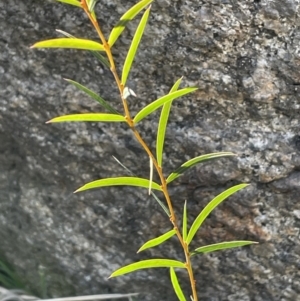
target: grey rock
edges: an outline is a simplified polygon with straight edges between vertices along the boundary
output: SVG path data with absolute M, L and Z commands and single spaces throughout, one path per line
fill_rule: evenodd
M 210 216 L 196 236 L 195 247 L 224 240 L 247 239 L 258 241 L 260 245 L 200 256 L 194 259 L 195 272 L 200 301 L 236 300 L 271 301 L 300 300 L 300 243 L 299 239 L 300 215 L 299 180 L 300 158 L 299 113 L 300 58 L 299 2 L 295 0 L 253 0 L 175 1 L 161 0 L 153 3 L 149 22 L 127 84 L 139 97 L 129 100 L 133 114 L 152 100 L 168 92 L 175 80 L 184 75 L 184 86 L 198 85 L 197 92 L 174 102 L 167 135 L 164 162 L 166 175 L 191 157 L 210 152 L 234 151 L 237 158 L 216 160 L 193 168 L 171 185 L 170 191 L 176 210 L 180 217 L 184 200 L 188 200 L 189 223 L 193 220 L 209 200 L 228 187 L 241 182 L 249 182 L 251 186 L 230 198 Z M 116 124 L 68 124 L 46 125 L 45 121 L 54 116 L 78 112 L 97 112 L 100 108 L 96 103 L 62 80 L 69 77 L 87 85 L 122 110 L 111 74 L 83 51 L 59 50 L 32 50 L 28 47 L 37 41 L 59 36 L 54 29 L 63 29 L 79 37 L 97 38 L 80 10 L 50 1 L 27 0 L 0 2 L 0 157 L 0 250 L 17 269 L 33 291 L 40 291 L 40 272 L 44 273 L 49 296 L 64 296 L 79 294 L 141 292 L 140 300 L 175 300 L 167 270 L 148 270 L 107 281 L 111 272 L 122 265 L 145 258 L 168 257 L 184 260 L 176 239 L 138 256 L 135 252 L 143 242 L 170 229 L 169 220 L 145 191 L 127 188 L 103 189 L 72 195 L 74 190 L 88 181 L 126 174 L 113 159 L 112 154 L 139 176 L 148 177 L 148 159 L 125 126 Z M 122 14 L 135 1 L 102 0 L 97 5 L 99 20 L 106 35 Z M 121 36 L 114 51 L 120 68 L 138 21 L 134 20 Z M 155 149 L 156 113 L 138 126 L 146 141 Z M 190 292 L 186 274 L 178 272 L 185 292 Z

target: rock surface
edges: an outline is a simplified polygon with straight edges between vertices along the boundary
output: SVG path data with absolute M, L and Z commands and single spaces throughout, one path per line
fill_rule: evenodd
M 197 257 L 194 262 L 200 301 L 252 301 L 299 300 L 300 290 L 300 195 L 300 143 L 299 124 L 300 58 L 299 1 L 293 0 L 185 0 L 154 0 L 150 21 L 134 64 L 128 84 L 140 97 L 129 101 L 133 112 L 167 92 L 175 81 L 183 75 L 185 86 L 198 85 L 198 92 L 174 102 L 166 142 L 165 171 L 169 172 L 191 157 L 210 152 L 233 151 L 238 155 L 233 159 L 224 159 L 195 167 L 177 180 L 170 190 L 177 211 L 181 214 L 184 200 L 188 200 L 190 222 L 213 196 L 236 183 L 249 182 L 251 186 L 232 197 L 213 213 L 196 236 L 197 246 L 232 239 L 249 239 L 259 241 L 259 245 Z M 113 154 L 139 176 L 148 177 L 148 159 L 125 126 L 113 124 L 70 124 L 44 125 L 51 117 L 76 112 L 97 112 L 99 106 L 62 79 L 71 78 L 89 86 L 121 110 L 117 90 L 112 87 L 113 77 L 84 52 L 66 50 L 40 51 L 28 49 L 34 42 L 59 36 L 55 29 L 63 29 L 77 36 L 96 39 L 96 35 L 79 9 L 48 1 L 31 0 L 21 1 L 0 1 L 0 49 L 0 250 L 35 291 L 39 291 L 40 273 L 44 273 L 49 296 L 66 296 L 77 294 L 141 292 L 140 300 L 175 300 L 166 270 L 149 270 L 110 280 L 106 280 L 113 270 L 124 264 L 150 257 L 167 257 L 184 259 L 175 239 L 157 248 L 136 256 L 136 251 L 143 242 L 170 229 L 169 221 L 145 191 L 127 188 L 104 189 L 73 195 L 72 191 L 88 181 L 111 176 L 125 175 L 124 170 L 112 159 Z M 106 33 L 135 1 L 100 0 L 97 7 L 100 22 Z M 137 23 L 135 19 L 117 42 L 115 53 L 118 61 L 122 63 Z M 153 115 L 140 125 L 145 140 L 154 148 L 157 115 Z M 185 274 L 180 275 L 185 291 L 190 292 Z

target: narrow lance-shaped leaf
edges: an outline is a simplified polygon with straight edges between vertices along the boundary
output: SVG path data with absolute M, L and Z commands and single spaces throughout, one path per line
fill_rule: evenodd
M 257 244 L 257 242 L 251 241 L 231 241 L 227 242 L 223 242 L 200 247 L 191 252 L 191 255 L 195 255 L 199 253 L 207 253 L 216 251 L 240 247 L 252 244 Z
M 161 207 L 170 219 L 171 215 L 169 209 L 165 206 L 163 202 L 159 199 L 155 193 L 154 194 L 152 190 L 151 193 L 152 197 L 153 196 L 156 201 Z
M 230 152 L 220 152 L 216 153 L 212 153 L 199 156 L 189 160 L 183 164 L 181 166 L 168 176 L 166 182 L 169 183 L 176 179 L 177 178 L 184 172 L 188 169 L 194 166 L 199 163 L 209 160 L 227 156 L 235 156 L 235 154 Z
M 110 278 L 123 275 L 129 273 L 139 270 L 149 268 L 164 268 L 162 267 L 186 268 L 184 263 L 181 262 L 176 260 L 164 259 L 148 259 L 150 260 L 145 260 L 127 265 L 117 270 L 111 274 Z
M 170 238 L 175 235 L 176 231 L 173 229 L 156 238 L 152 239 L 148 241 L 140 247 L 140 249 L 136 252 L 138 253 L 142 251 L 159 245 Z
M 88 6 L 88 8 L 90 12 L 94 12 L 94 9 L 96 4 L 98 0 L 87 0 Z
M 97 94 L 91 90 L 77 82 L 69 79 L 65 79 L 67 82 L 73 85 L 79 89 L 87 94 L 99 103 L 99 104 L 110 112 L 114 114 L 116 114 L 120 115 L 121 114 L 117 111 L 111 106 L 101 97 Z
M 149 16 L 150 10 L 150 6 L 145 12 L 143 15 L 139 24 L 136 31 L 131 44 L 125 60 L 123 68 L 122 73 L 121 81 L 124 86 L 126 85 L 127 78 L 129 74 L 131 67 L 133 61 L 139 44 L 145 28 Z
M 135 186 L 144 188 L 148 188 L 149 186 L 149 180 L 147 179 L 135 177 L 117 177 L 115 178 L 107 178 L 94 181 L 88 183 L 76 190 L 75 193 L 78 192 L 91 189 L 103 187 L 114 186 Z M 152 182 L 152 188 L 157 190 L 162 191 L 160 185 L 154 182 Z
M 129 49 L 125 60 L 122 73 L 122 77 L 121 81 L 124 86 L 126 85 L 127 78 L 129 74 L 131 67 L 133 61 L 138 47 L 140 43 L 143 34 L 146 26 L 150 11 L 150 6 L 144 13 L 142 18 L 137 28 L 133 38 Z
M 108 42 L 108 44 L 112 47 L 125 28 L 125 27 L 129 21 L 130 21 L 141 11 L 153 1 L 154 0 L 142 0 L 129 9 L 120 19 L 120 20 L 112 30 L 109 37 Z
M 153 177 L 153 161 L 151 157 L 149 158 L 150 168 L 149 183 L 149 188 L 148 193 L 150 196 L 151 192 L 151 188 Z
M 185 201 L 184 205 L 183 216 L 182 227 L 182 231 L 183 241 L 186 241 L 187 233 L 187 201 Z
M 97 113 L 84 113 L 80 114 L 75 114 L 67 115 L 56 117 L 46 122 L 47 123 L 71 122 L 125 122 L 126 120 L 124 116 L 115 114 Z
M 92 55 L 98 59 L 105 67 L 110 68 L 110 64 L 107 59 L 103 56 L 97 51 L 91 51 L 89 52 L 93 54 Z M 69 38 L 76 38 L 76 37 L 62 30 L 58 29 L 56 29 L 57 32 Z
M 174 92 L 166 95 L 154 101 L 145 107 L 139 112 L 138 112 L 133 121 L 137 123 L 147 116 L 166 103 L 180 97 L 190 93 L 193 92 L 199 88 L 193 87 L 189 87 Z
M 198 230 L 201 226 L 203 222 L 212 211 L 222 202 L 231 195 L 249 185 L 247 184 L 239 184 L 228 189 L 217 196 L 205 206 L 206 207 L 202 210 L 193 223 L 188 234 L 187 241 L 186 239 L 187 244 L 189 244 Z
M 169 114 L 172 104 L 172 99 L 171 101 L 164 104 L 161 113 L 158 127 L 156 145 L 156 152 L 157 162 L 160 167 L 162 166 L 163 147 L 164 145 L 165 135 Z M 169 93 L 169 94 L 173 92 L 177 91 L 182 79 L 182 78 L 178 79 L 171 89 Z
M 115 156 L 112 155 L 113 159 L 122 167 L 124 168 L 129 175 L 134 176 L 135 176 L 133 172 L 126 167 L 121 161 L 120 163 L 120 159 L 119 161 Z
M 91 14 L 94 20 L 98 19 L 96 17 L 96 15 L 94 9 L 96 4 L 98 0 L 86 0 L 87 5 L 88 9 L 88 10 Z
M 75 0 L 56 0 L 59 2 L 72 5 L 76 6 L 81 8 L 81 5 L 79 1 Z
M 186 299 L 180 286 L 178 280 L 177 276 L 173 267 L 171 267 L 170 270 L 170 276 L 173 288 L 177 296 L 180 301 L 186 301 Z
M 102 55 L 99 52 L 95 51 L 91 51 L 91 52 L 95 58 L 97 58 L 102 64 L 104 66 L 108 68 L 110 68 L 110 64 L 108 60 Z
M 79 49 L 83 50 L 100 51 L 104 51 L 104 49 L 103 45 L 97 42 L 90 40 L 75 38 L 58 38 L 56 39 L 52 39 L 39 42 L 35 43 L 31 48 L 60 48 Z

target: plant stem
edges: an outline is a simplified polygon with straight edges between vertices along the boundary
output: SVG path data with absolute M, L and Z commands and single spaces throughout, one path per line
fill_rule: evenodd
M 170 220 L 176 232 L 176 234 L 183 249 L 185 255 L 186 263 L 186 268 L 188 272 L 189 277 L 194 301 L 198 301 L 195 282 L 188 245 L 184 241 L 179 229 L 176 217 L 172 203 L 168 192 L 166 179 L 163 174 L 162 169 L 158 164 L 156 159 L 150 149 L 134 126 L 134 121 L 130 116 L 130 112 L 127 103 L 126 99 L 123 97 L 124 87 L 117 73 L 113 57 L 110 46 L 106 40 L 101 30 L 97 21 L 93 16 L 89 10 L 87 5 L 86 0 L 81 0 L 81 4 L 83 9 L 89 18 L 94 27 L 97 32 L 100 39 L 104 47 L 107 56 L 110 63 L 110 69 L 114 77 L 120 93 L 125 113 L 125 117 L 128 124 L 133 133 L 137 140 L 151 159 L 160 178 L 162 191 L 166 200 L 170 213 Z
M 132 126 L 132 130 L 136 138 L 143 147 L 146 152 L 151 158 L 160 178 L 162 185 L 161 185 L 170 213 L 170 220 L 174 227 L 177 236 L 182 246 L 185 255 L 186 261 L 186 268 L 188 272 L 189 277 L 194 301 L 198 301 L 196 289 L 196 283 L 194 277 L 189 250 L 187 243 L 185 243 L 181 234 L 178 227 L 176 217 L 170 197 L 167 189 L 167 185 L 166 180 L 162 172 L 162 168 L 158 164 L 153 154 L 136 129 Z
M 130 114 L 126 100 L 123 96 L 124 88 L 124 87 L 117 73 L 112 53 L 110 47 L 110 46 L 106 40 L 104 35 L 101 30 L 97 20 L 95 19 L 94 18 L 89 10 L 87 5 L 86 0 L 82 0 L 81 4 L 83 9 L 89 18 L 95 29 L 102 43 L 108 58 L 110 65 L 110 69 L 114 77 L 119 90 L 123 105 L 125 113 L 126 119 L 131 120 Z

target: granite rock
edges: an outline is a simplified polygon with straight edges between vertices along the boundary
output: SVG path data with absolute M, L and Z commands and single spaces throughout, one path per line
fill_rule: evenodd
M 169 189 L 177 212 L 181 213 L 184 200 L 188 200 L 190 222 L 213 196 L 234 184 L 247 181 L 251 185 L 225 202 L 210 216 L 196 236 L 195 246 L 233 239 L 259 241 L 260 245 L 195 257 L 194 264 L 200 301 L 249 301 L 300 300 L 300 242 L 299 238 L 300 218 L 300 141 L 299 124 L 300 58 L 299 1 L 295 0 L 174 0 L 155 0 L 152 6 L 151 16 L 127 85 L 139 96 L 129 101 L 132 113 L 167 92 L 181 75 L 185 86 L 195 85 L 200 88 L 197 92 L 174 102 L 167 135 L 164 160 L 166 174 L 193 156 L 210 152 L 231 151 L 237 154 L 236 158 L 219 160 L 194 167 L 177 180 Z M 112 86 L 113 78 L 93 57 L 83 51 L 59 50 L 32 50 L 28 47 L 37 41 L 59 36 L 55 29 L 62 29 L 79 37 L 98 38 L 79 9 L 48 1 L 31 0 L 21 1 L 0 1 L 1 50 L 0 56 L 0 251 L 14 266 L 33 291 L 39 292 L 40 274 L 44 273 L 49 296 L 67 296 L 77 294 L 141 292 L 140 300 L 175 300 L 167 270 L 149 270 L 110 280 L 106 280 L 113 270 L 124 264 L 150 257 L 167 257 L 184 259 L 175 238 L 162 246 L 137 256 L 136 251 L 143 242 L 171 228 L 168 219 L 145 191 L 127 188 L 103 189 L 72 195 L 74 190 L 88 181 L 111 176 L 125 175 L 124 171 L 113 159 L 112 154 L 139 176 L 148 177 L 148 159 L 125 125 L 113 124 L 68 124 L 46 125 L 45 121 L 54 116 L 78 112 L 97 112 L 99 106 L 62 79 L 70 78 L 89 86 L 121 110 L 117 90 Z M 107 35 L 122 13 L 135 1 L 101 0 L 97 5 L 98 19 Z M 134 19 L 116 44 L 115 54 L 120 68 L 137 24 Z M 153 114 L 138 126 L 144 137 L 154 150 L 157 115 Z M 185 291 L 189 292 L 186 275 L 179 273 Z

